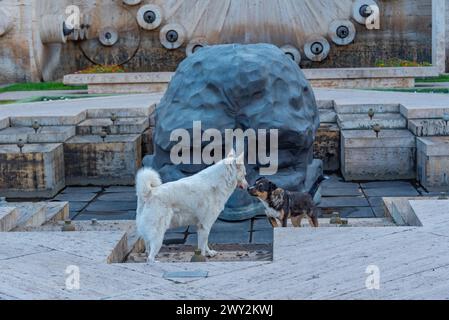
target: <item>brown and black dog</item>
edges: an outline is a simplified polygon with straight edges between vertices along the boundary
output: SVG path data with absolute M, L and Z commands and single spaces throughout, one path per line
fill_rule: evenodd
M 283 227 L 287 227 L 289 217 L 294 227 L 300 227 L 303 218 L 307 218 L 311 226 L 315 227 L 319 227 L 318 218 L 318 209 L 313 199 L 321 183 L 329 178 L 321 176 L 315 183 L 311 190 L 307 193 L 295 192 L 291 192 L 278 187 L 266 178 L 261 178 L 257 180 L 253 186 L 248 188 L 249 194 L 260 199 L 265 206 L 267 215 L 273 227 L 278 227 L 277 218 L 281 221 Z

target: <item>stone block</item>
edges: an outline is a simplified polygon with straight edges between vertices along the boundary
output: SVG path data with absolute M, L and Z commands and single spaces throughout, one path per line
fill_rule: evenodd
M 0 130 L 3 129 L 8 128 L 10 126 L 10 122 L 9 118 L 0 118 Z
M 376 115 L 373 117 L 372 121 L 368 115 L 369 114 L 339 114 L 337 117 L 337 122 L 339 126 L 342 130 L 361 130 L 359 129 L 371 130 L 374 125 L 378 124 L 384 129 L 405 129 L 407 126 L 407 121 L 402 115 L 393 113 L 381 113 Z
M 424 137 L 420 138 L 417 138 L 417 173 L 418 179 L 423 187 L 430 191 L 449 191 L 449 137 Z
M 142 154 L 145 155 L 151 155 L 154 153 L 153 140 L 153 128 L 149 128 L 149 129 L 145 131 L 142 135 Z
M 11 127 L 0 131 L 0 144 L 16 144 L 20 138 L 27 143 L 62 143 L 74 136 L 75 136 L 75 126 L 47 126 L 39 129 L 37 133 L 30 127 Z
M 449 136 L 449 123 L 443 120 L 435 119 L 423 119 L 419 120 L 409 120 L 408 125 L 409 130 L 419 137 L 434 136 Z
M 337 113 L 332 109 L 319 109 L 320 122 L 323 123 L 336 123 L 337 121 Z
M 13 127 L 31 127 L 36 120 L 42 126 L 73 126 L 78 124 L 86 119 L 86 112 L 84 111 L 75 115 L 55 116 L 14 116 L 10 118 L 10 125 Z
M 112 121 L 108 118 L 88 119 L 79 124 L 76 129 L 76 133 L 79 135 L 99 135 L 103 128 L 107 127 L 109 131 L 109 134 L 117 135 L 118 134 L 139 134 L 144 132 L 149 126 L 149 117 L 141 117 L 139 118 L 119 118 L 114 125 Z
M 16 208 L 12 207 L 0 207 L 0 232 L 6 232 L 10 231 L 16 226 L 18 219 L 18 212 Z
M 153 103 L 149 103 L 148 107 L 128 108 L 108 108 L 110 109 L 104 108 L 98 109 L 92 108 L 87 110 L 87 119 L 98 119 L 105 118 L 109 119 L 112 114 L 116 114 L 120 118 L 132 118 L 149 117 L 153 113 L 155 109 L 155 105 Z
M 77 136 L 67 141 L 64 147 L 64 151 L 66 171 L 66 180 L 68 185 L 133 185 L 136 172 L 141 166 L 142 152 L 141 148 L 142 140 L 141 135 L 113 135 L 107 137 L 104 142 L 99 136 Z
M 396 104 L 369 104 L 347 105 L 341 105 L 337 104 L 334 109 L 340 114 L 363 114 L 367 115 L 371 108 L 375 113 L 400 113 L 400 105 Z
M 0 176 L 0 195 L 5 197 L 14 198 L 50 198 L 56 195 L 59 191 L 65 187 L 64 154 L 62 144 L 26 144 L 23 149 L 23 153 L 20 153 L 19 148 L 15 145 L 0 145 Z
M 323 167 L 324 171 L 338 171 L 340 168 L 340 130 L 336 124 L 321 124 L 320 128 L 318 129 L 314 145 L 314 158 L 323 160 Z
M 381 130 L 378 139 L 373 131 L 367 130 L 342 130 L 342 146 L 341 157 L 342 174 L 346 181 L 402 180 L 415 179 L 416 175 L 415 168 L 415 153 L 416 147 L 415 136 L 407 130 Z

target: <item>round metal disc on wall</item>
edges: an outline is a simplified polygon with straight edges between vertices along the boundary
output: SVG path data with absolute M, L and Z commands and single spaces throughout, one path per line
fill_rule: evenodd
M 356 29 L 354 25 L 351 21 L 347 20 L 335 20 L 330 24 L 329 31 L 329 36 L 334 43 L 341 46 L 350 44 L 354 41 L 356 34 Z
M 309 37 L 304 46 L 304 52 L 307 58 L 315 62 L 320 62 L 326 59 L 330 51 L 330 45 L 326 38 L 316 35 L 314 36 Z
M 160 40 L 162 45 L 166 48 L 170 50 L 177 49 L 183 45 L 186 40 L 187 33 L 185 29 L 182 25 L 178 24 L 168 24 L 163 27 L 160 32 Z
M 144 29 L 149 30 L 153 30 L 158 28 L 162 23 L 163 19 L 163 15 L 162 10 L 159 6 L 155 5 L 145 5 L 141 7 L 140 8 L 137 13 L 137 21 L 140 26 Z
M 208 45 L 208 44 L 205 38 L 196 38 L 192 40 L 191 40 L 187 46 L 186 48 L 186 52 L 187 56 L 191 56 L 193 54 L 198 50 L 204 47 L 207 47 Z
M 123 3 L 126 5 L 133 6 L 141 3 L 141 0 L 123 0 Z
M 296 48 L 290 45 L 286 45 L 282 47 L 281 46 L 281 50 L 296 63 L 299 64 L 300 64 L 301 60 L 301 55 L 300 51 Z
M 114 28 L 110 27 L 105 27 L 107 28 L 101 29 L 99 35 L 99 42 L 105 46 L 112 46 L 117 43 L 118 39 L 118 33 Z
M 376 2 L 373 0 L 356 0 L 353 5 L 352 13 L 353 19 L 359 23 L 360 24 L 366 24 L 366 20 L 372 13 L 371 9 L 370 11 L 370 6 L 378 6 Z
M 111 65 L 122 65 L 130 60 L 134 57 L 140 46 L 140 29 L 133 14 L 123 7 L 119 6 L 113 8 L 109 7 L 97 7 L 92 14 L 88 36 L 86 40 L 80 42 L 80 48 L 86 58 L 94 64 Z

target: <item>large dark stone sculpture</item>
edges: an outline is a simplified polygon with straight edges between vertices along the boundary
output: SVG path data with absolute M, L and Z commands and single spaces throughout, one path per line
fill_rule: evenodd
M 288 190 L 301 191 L 308 190 L 322 171 L 322 161 L 313 160 L 313 144 L 319 124 L 319 114 L 312 88 L 296 63 L 277 47 L 268 44 L 248 45 L 233 45 L 220 45 L 202 48 L 181 63 L 165 95 L 156 109 L 156 127 L 154 135 L 155 154 L 144 159 L 144 166 L 149 166 L 159 171 L 164 182 L 174 181 L 200 171 L 206 167 L 201 165 L 173 165 L 170 159 L 170 151 L 177 142 L 170 142 L 171 131 L 181 128 L 192 131 L 194 121 L 202 120 L 202 130 L 213 128 L 220 130 L 224 136 L 225 129 L 279 129 L 279 170 L 277 174 L 268 178 Z M 246 191 L 238 190 L 230 200 L 221 218 L 227 220 L 240 220 L 264 213 L 260 203 L 247 195 Z M 248 182 L 252 184 L 259 176 L 259 165 L 248 165 Z

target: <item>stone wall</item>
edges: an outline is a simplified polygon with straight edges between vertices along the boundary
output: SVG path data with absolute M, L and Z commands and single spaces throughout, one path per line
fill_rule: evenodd
M 135 16 L 140 5 L 122 7 L 122 1 L 102 0 L 0 0 L 0 7 L 8 8 L 14 18 L 14 28 L 0 38 L 0 83 L 18 81 L 33 81 L 59 79 L 66 74 L 82 69 L 92 64 L 92 60 L 108 62 L 115 55 L 128 71 L 174 71 L 179 63 L 185 58 L 185 45 L 175 50 L 164 49 L 159 39 L 159 28 L 151 32 L 136 26 Z M 356 23 L 357 35 L 353 44 L 339 47 L 332 44 L 329 56 L 324 62 L 312 62 L 304 58 L 301 66 L 306 68 L 325 67 L 359 67 L 374 66 L 378 60 L 387 60 L 392 57 L 422 62 L 431 62 L 431 0 L 378 0 L 381 10 L 381 30 L 370 31 Z M 90 46 L 82 41 L 68 41 L 64 44 L 42 44 L 39 35 L 39 21 L 44 14 L 64 13 L 64 8 L 70 4 L 78 4 L 83 12 L 88 12 L 92 20 L 106 23 L 108 18 L 116 15 L 120 17 L 120 23 L 131 27 L 129 34 L 121 36 L 122 42 L 112 47 L 102 47 L 96 39 L 95 31 L 90 36 Z M 292 24 L 279 26 L 271 28 L 267 22 L 266 41 L 280 45 L 284 42 L 296 42 L 291 30 L 299 27 Z M 236 42 L 251 42 L 246 33 L 241 33 L 242 25 L 226 29 L 228 33 L 235 29 L 236 35 L 228 38 Z M 147 0 L 141 4 L 158 2 Z M 279 30 L 285 33 L 279 37 Z M 298 43 L 303 35 L 298 35 Z M 269 34 L 271 29 L 276 35 Z

